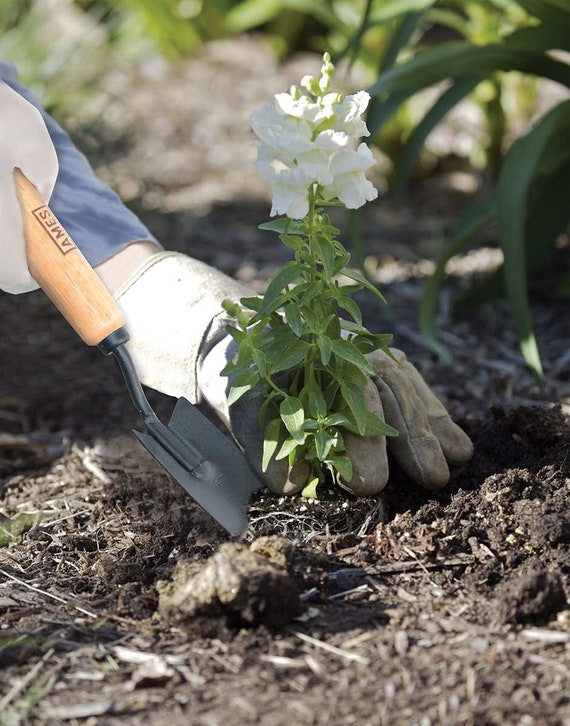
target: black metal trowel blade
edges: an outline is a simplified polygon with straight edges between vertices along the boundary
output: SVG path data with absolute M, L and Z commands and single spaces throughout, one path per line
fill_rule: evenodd
M 247 526 L 246 506 L 252 493 L 264 487 L 250 467 L 243 453 L 209 420 L 185 398 L 178 399 L 168 425 L 162 423 L 150 405 L 139 380 L 132 360 L 124 344 L 129 337 L 124 332 L 109 335 L 99 347 L 105 352 L 112 353 L 119 365 L 134 405 L 145 424 L 145 432 L 133 431 L 134 435 L 171 477 L 178 482 L 197 503 L 232 535 L 242 533 Z
M 247 526 L 246 508 L 251 494 L 263 486 L 250 467 L 241 451 L 185 398 L 179 398 L 167 427 L 155 420 L 144 433 L 133 431 L 135 436 L 172 478 L 176 480 L 194 500 L 232 535 L 242 533 Z

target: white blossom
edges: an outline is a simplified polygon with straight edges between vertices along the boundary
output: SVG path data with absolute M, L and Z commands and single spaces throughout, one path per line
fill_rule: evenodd
M 329 91 L 324 71 L 320 81 L 308 76 L 301 81 L 301 85 L 310 91 L 308 96 L 295 86 L 287 93 L 277 93 L 272 104 L 267 104 L 251 114 L 251 125 L 258 139 L 256 166 L 261 176 L 274 184 L 271 215 L 284 214 L 295 219 L 303 218 L 309 211 L 308 192 L 314 185 L 318 185 L 322 199 L 338 199 L 348 208 L 356 208 L 377 197 L 377 191 L 363 173 L 375 162 L 370 149 L 363 143 L 356 147 L 357 140 L 370 134 L 362 117 L 370 101 L 370 95 L 364 90 L 347 96 Z
M 299 167 L 291 169 L 286 169 L 281 172 L 274 183 L 273 198 L 273 202 L 270 214 L 272 216 L 283 214 L 293 219 L 301 219 L 306 216 L 309 210 L 308 190 L 312 180 L 308 177 L 303 169 Z
M 365 123 L 361 116 L 367 109 L 370 99 L 370 95 L 365 91 L 360 91 L 355 94 L 346 96 L 342 102 L 335 107 L 335 112 L 338 120 L 336 128 L 343 131 L 349 136 L 356 139 L 360 138 L 364 136 L 369 136 L 369 132 Z
M 349 209 L 355 209 L 364 205 L 367 201 L 371 201 L 377 198 L 378 192 L 374 186 L 365 176 L 364 171 L 375 163 L 371 150 L 366 144 L 361 143 L 356 150 L 348 149 L 345 153 L 334 155 L 331 159 L 330 171 L 334 181 L 323 188 L 323 194 L 325 198 L 338 198 Z

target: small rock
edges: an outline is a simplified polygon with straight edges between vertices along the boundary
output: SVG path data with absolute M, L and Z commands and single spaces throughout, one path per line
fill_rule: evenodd
M 250 551 L 266 558 L 272 563 L 281 568 L 285 569 L 287 567 L 293 548 L 292 542 L 278 536 L 262 536 L 252 542 L 250 546 Z
M 561 611 L 557 615 L 557 624 L 560 629 L 564 631 L 570 632 L 570 609 L 566 609 Z

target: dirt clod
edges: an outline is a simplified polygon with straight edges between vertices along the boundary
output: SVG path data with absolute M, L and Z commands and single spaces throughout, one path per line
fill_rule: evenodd
M 287 542 L 279 548 L 278 538 L 264 538 L 264 542 L 250 548 L 238 543 L 224 543 L 205 563 L 179 562 L 173 574 L 171 582 L 158 584 L 159 596 L 158 609 L 162 619 L 169 625 L 181 625 L 198 617 L 222 617 L 231 625 L 257 625 L 262 624 L 272 627 L 281 627 L 302 611 L 297 586 L 281 564 L 285 559 L 284 551 L 291 547 Z
M 559 611 L 563 611 L 567 605 L 566 597 L 559 573 L 543 568 L 531 570 L 524 574 L 507 580 L 500 589 L 500 595 L 498 599 L 499 607 L 504 620 L 513 623 L 522 623 L 543 624 L 556 617 Z

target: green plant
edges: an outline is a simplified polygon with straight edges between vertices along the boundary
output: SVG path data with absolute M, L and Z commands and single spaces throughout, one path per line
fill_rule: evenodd
M 374 376 L 374 371 L 364 354 L 386 348 L 392 336 L 371 333 L 362 325 L 362 316 L 352 294 L 366 287 L 381 298 L 380 293 L 359 273 L 347 267 L 350 256 L 338 240 L 339 230 L 332 226 L 322 208 L 341 205 L 356 209 L 378 194 L 363 172 L 374 162 L 367 145 L 353 143 L 368 131 L 360 116 L 369 102 L 365 92 L 346 97 L 328 90 L 334 67 L 325 53 L 321 79 L 305 77 L 298 88 L 275 96 L 275 104 L 265 106 L 252 115 L 252 127 L 260 139 L 257 165 L 261 174 L 274 182 L 272 214 L 287 215 L 261 227 L 278 233 L 282 242 L 294 252 L 294 259 L 284 265 L 271 281 L 263 297 L 243 298 L 240 305 L 226 301 L 225 310 L 237 320 L 229 330 L 237 345 L 237 354 L 222 373 L 231 377 L 230 406 L 245 394 L 263 397 L 259 418 L 264 435 L 263 467 L 265 471 L 272 459 L 287 459 L 291 468 L 300 458 L 308 461 L 312 472 L 304 494 L 313 496 L 317 485 L 329 476 L 339 484 L 352 481 L 352 462 L 345 452 L 343 430 L 352 431 L 362 436 L 396 435 L 396 431 L 367 409 L 364 391 L 368 375 Z M 338 281 L 339 274 L 349 278 L 355 284 L 340 286 Z M 348 315 L 347 320 L 339 317 L 339 309 Z
M 33 88 L 59 120 L 68 122 L 85 100 L 85 96 L 96 86 L 97 79 L 109 69 L 157 52 L 170 62 L 195 54 L 208 41 L 248 32 L 262 33 L 281 58 L 300 48 L 312 48 L 322 51 L 326 48 L 340 49 L 355 31 L 365 0 L 72 0 L 55 0 L 50 4 L 37 0 L 3 0 L 0 16 L 0 59 L 17 64 L 22 81 Z
M 373 137 L 377 142 L 387 122 L 407 101 L 423 90 L 436 84 L 444 84 L 440 95 L 408 134 L 397 160 L 392 182 L 395 191 L 401 191 L 409 180 L 427 136 L 456 104 L 471 93 L 483 95 L 490 140 L 487 150 L 487 160 L 495 186 L 489 201 L 478 200 L 459 223 L 455 234 L 426 287 L 420 311 L 420 325 L 423 333 L 437 351 L 446 354 L 436 340 L 435 317 L 438 293 L 447 260 L 464 246 L 474 232 L 493 220 L 497 220 L 504 261 L 500 274 L 513 312 L 523 356 L 538 379 L 542 378 L 542 366 L 532 325 L 528 295 L 528 274 L 547 259 L 554 239 L 568 225 L 569 209 L 567 198 L 570 146 L 567 141 L 570 127 L 570 102 L 564 101 L 544 114 L 525 135 L 508 145 L 506 117 L 502 102 L 502 92 L 509 74 L 514 71 L 526 77 L 541 77 L 570 88 L 570 67 L 563 57 L 553 51 L 570 51 L 570 9 L 564 0 L 474 0 L 465 3 L 421 2 L 409 3 L 412 13 L 402 18 L 380 63 L 381 72 L 369 90 L 374 99 L 368 122 Z M 445 42 L 431 48 L 421 48 L 419 42 L 428 24 L 435 21 L 470 39 Z M 376 22 L 374 13 L 375 3 L 370 2 L 363 29 Z M 489 22 L 487 10 L 495 10 L 496 25 Z

